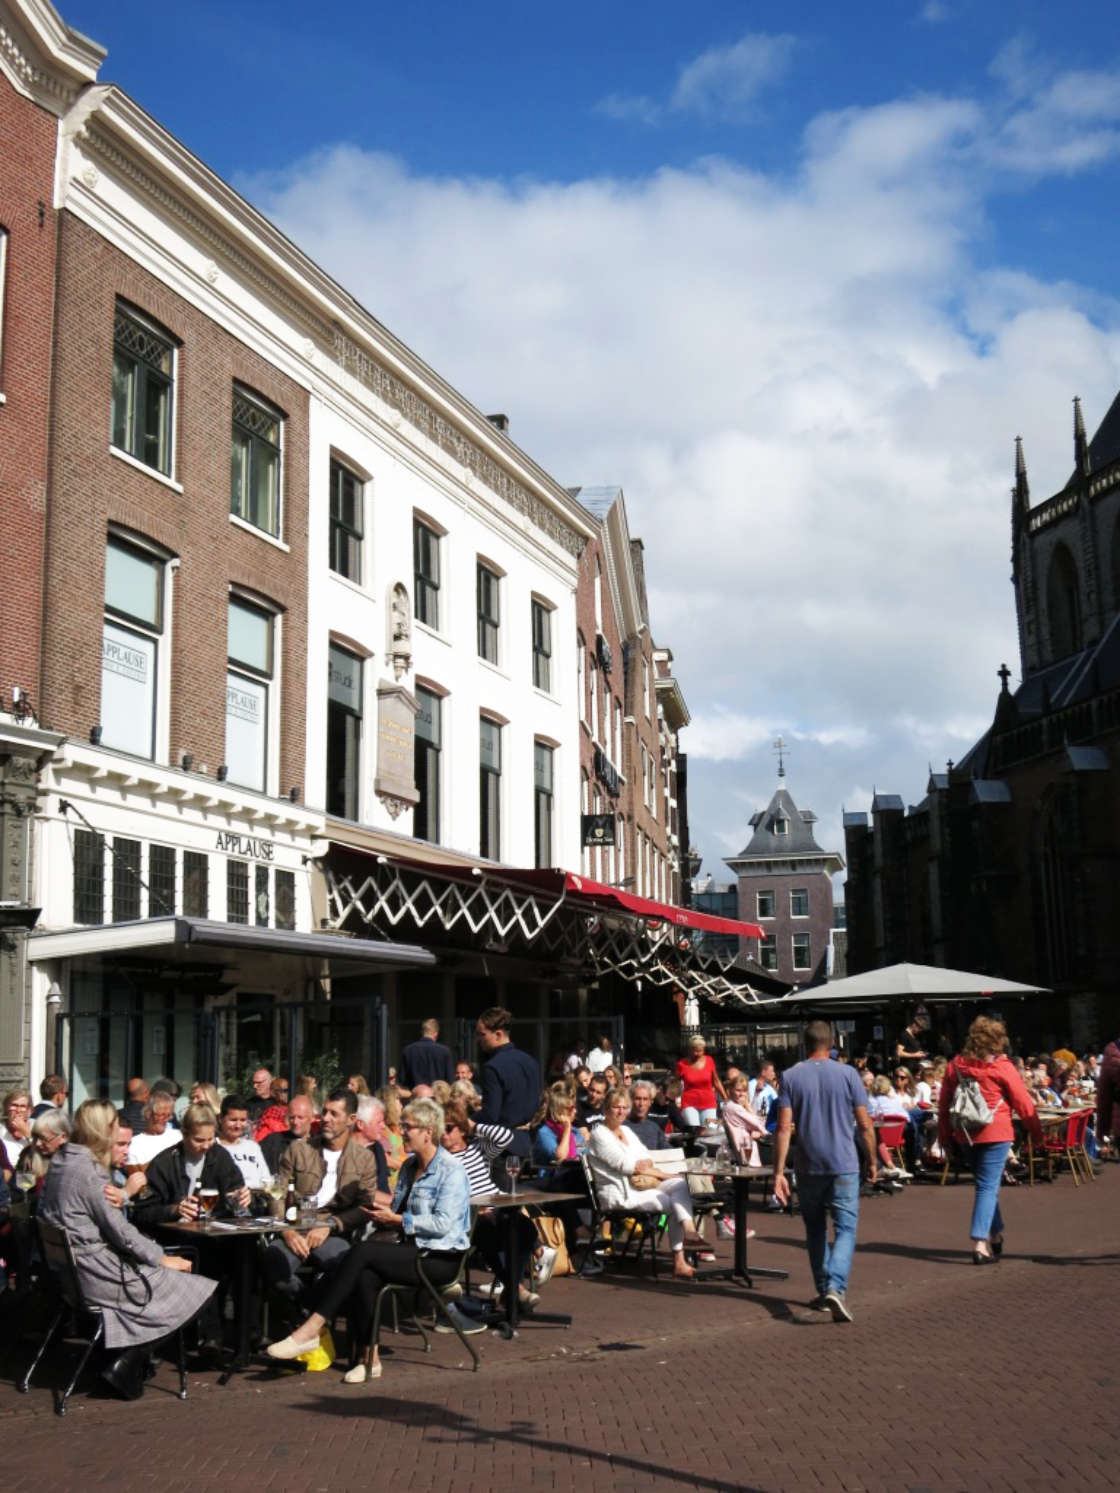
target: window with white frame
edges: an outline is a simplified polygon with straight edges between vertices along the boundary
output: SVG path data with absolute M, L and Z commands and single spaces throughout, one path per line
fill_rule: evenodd
M 481 716 L 479 746 L 480 857 L 496 860 L 501 858 L 501 784 L 502 762 L 502 729 L 500 724 Z
M 760 940 L 759 951 L 759 961 L 762 968 L 768 971 L 777 970 L 776 934 L 767 934 Z
M 418 685 L 416 691 L 417 709 L 414 732 L 414 783 L 420 797 L 413 814 L 413 832 L 415 837 L 438 844 L 440 837 L 441 768 L 442 732 L 442 698 L 435 691 Z
M 414 518 L 413 526 L 414 578 L 414 610 L 416 620 L 435 630 L 439 630 L 440 608 L 440 536 L 435 530 L 418 518 Z
M 328 813 L 352 820 L 358 819 L 360 803 L 360 765 L 363 703 L 362 694 L 363 658 L 332 642 L 329 646 L 328 672 L 326 809 Z
M 641 767 L 643 802 L 648 809 L 650 803 L 649 794 L 649 754 L 644 741 L 641 745 Z
M 7 262 L 7 257 L 9 237 L 8 231 L 0 224 L 0 389 L 2 389 L 4 372 L 4 346 Z
M 805 970 L 811 968 L 811 958 L 810 933 L 796 933 L 792 935 L 792 953 L 793 963 L 792 967 L 796 970 Z
M 551 691 L 551 665 L 552 645 L 551 610 L 545 603 L 534 598 L 531 603 L 531 619 L 533 662 L 533 685 L 546 693 Z
M 641 677 L 643 696 L 643 710 L 646 717 L 650 718 L 651 708 L 650 675 L 648 660 L 643 653 L 641 663 Z
M 648 757 L 647 769 L 648 777 L 648 801 L 651 813 L 655 818 L 657 813 L 656 766 L 654 755 L 651 750 Z
M 330 567 L 332 571 L 360 585 L 362 577 L 362 559 L 364 484 L 360 478 L 339 460 L 332 458 L 330 464 Z
M 283 417 L 272 405 L 238 384 L 233 385 L 231 468 L 231 514 L 273 537 L 279 537 L 281 530 L 281 444 Z
M 117 301 L 114 319 L 111 439 L 112 446 L 168 477 L 172 474 L 175 341 L 170 334 L 132 308 Z
M 541 742 L 534 742 L 534 819 L 535 865 L 539 868 L 549 868 L 553 865 L 552 852 L 553 828 L 553 786 L 554 752 L 553 747 Z
M 588 722 L 588 661 L 586 644 L 582 634 L 577 634 L 577 668 L 580 717 L 584 722 Z
M 789 822 L 787 818 L 783 817 L 776 817 L 774 821 L 773 831 L 776 836 L 786 836 L 789 832 Z
M 268 773 L 271 694 L 273 686 L 275 615 L 264 608 L 238 596 L 231 596 L 228 605 L 228 658 L 226 712 L 226 763 L 230 782 L 263 792 L 267 789 Z
M 476 569 L 477 656 L 496 666 L 499 660 L 500 598 L 500 576 L 486 564 L 479 562 Z
M 792 917 L 809 917 L 809 893 L 807 888 L 795 888 L 790 890 L 790 913 Z
M 107 540 L 105 567 L 105 609 L 102 638 L 100 723 L 102 744 L 150 759 L 156 756 L 160 658 L 161 643 L 164 632 L 166 557 L 112 533 Z
M 759 919 L 772 919 L 775 915 L 775 894 L 773 890 L 759 890 L 756 895 L 756 914 Z
M 580 807 L 581 815 L 586 815 L 590 812 L 589 808 L 590 798 L 590 787 L 588 775 L 586 770 L 581 770 L 580 791 Z M 591 848 L 585 845 L 581 845 L 581 869 L 584 875 L 590 875 Z
M 597 558 L 595 562 L 594 585 L 594 608 L 595 624 L 597 633 L 603 633 L 603 588 L 601 564 Z
M 623 727 L 621 703 L 616 698 L 613 703 L 613 762 L 617 769 L 621 772 L 623 752 Z

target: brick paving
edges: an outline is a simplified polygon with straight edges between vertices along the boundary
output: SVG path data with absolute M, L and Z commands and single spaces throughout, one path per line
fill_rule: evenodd
M 289 1375 L 256 1368 L 222 1388 L 213 1373 L 192 1374 L 187 1404 L 174 1398 L 174 1373 L 165 1365 L 141 1402 L 129 1406 L 80 1388 L 64 1421 L 53 1416 L 45 1387 L 22 1398 L 11 1385 L 26 1348 L 7 1341 L 0 1357 L 0 1429 L 4 1493 L 79 1488 L 191 1490 L 250 1485 L 256 1490 L 429 1489 L 454 1485 L 457 1491 L 585 1488 L 592 1480 L 611 1493 L 681 1489 L 769 1493 L 1043 1493 L 1062 1483 L 1090 1492 L 1120 1489 L 1120 1165 L 1092 1185 L 1005 1189 L 1006 1255 L 999 1268 L 974 1269 L 966 1237 L 972 1188 L 916 1186 L 893 1198 L 865 1200 L 849 1298 L 857 1321 L 846 1326 L 805 1311 L 810 1287 L 799 1219 L 755 1214 L 754 1262 L 788 1266 L 789 1282 L 762 1281 L 754 1292 L 716 1283 L 687 1287 L 610 1273 L 596 1281 L 557 1280 L 546 1304 L 573 1313 L 572 1328 L 528 1327 L 515 1343 L 482 1337 L 483 1368 L 473 1375 L 456 1339 L 436 1337 L 428 1357 L 412 1335 L 390 1336 L 383 1379 L 363 1388 L 344 1387 L 337 1372 Z

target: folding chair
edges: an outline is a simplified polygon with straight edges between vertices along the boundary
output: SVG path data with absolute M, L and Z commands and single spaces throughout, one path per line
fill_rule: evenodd
M 650 1211 L 637 1215 L 624 1206 L 611 1209 L 602 1208 L 596 1189 L 596 1181 L 587 1155 L 580 1158 L 587 1182 L 591 1208 L 592 1221 L 591 1226 L 592 1240 L 588 1250 L 594 1252 L 604 1224 L 610 1226 L 612 1237 L 612 1258 L 627 1259 L 632 1244 L 636 1245 L 634 1259 L 640 1263 L 643 1250 L 648 1242 L 652 1276 L 657 1278 L 657 1257 L 656 1252 L 658 1215 Z M 613 1254 L 613 1235 L 616 1225 L 625 1229 L 620 1253 Z
M 906 1172 L 904 1153 L 905 1134 L 908 1122 L 904 1119 L 889 1118 L 878 1122 L 875 1127 L 877 1147 L 885 1152 L 899 1171 Z
M 472 1358 L 474 1372 L 480 1367 L 480 1356 L 468 1337 L 464 1335 L 454 1317 L 448 1312 L 445 1294 L 452 1285 L 461 1283 L 470 1253 L 469 1248 L 461 1253 L 458 1268 L 453 1281 L 439 1287 L 430 1280 L 424 1268 L 427 1251 L 419 1250 L 416 1256 L 416 1266 L 419 1283 L 385 1283 L 379 1292 L 376 1302 L 371 1342 L 379 1342 L 383 1302 L 389 1302 L 393 1307 L 395 1324 L 398 1299 L 409 1298 L 411 1305 L 410 1321 L 420 1336 L 425 1353 L 431 1352 L 431 1345 L 419 1315 L 418 1307 L 422 1303 L 430 1305 L 434 1311 L 436 1321 L 443 1319 L 452 1329 Z
M 93 1331 L 86 1335 L 86 1343 L 76 1368 L 60 1398 L 57 1389 L 53 1390 L 55 1414 L 65 1416 L 67 1402 L 85 1368 L 94 1347 L 102 1343 L 104 1335 L 104 1318 L 101 1308 L 86 1302 L 77 1272 L 71 1242 L 66 1230 L 40 1217 L 37 1221 L 41 1252 L 59 1294 L 59 1306 L 42 1342 L 18 1387 L 21 1394 L 29 1391 L 32 1377 L 69 1311 L 78 1323 L 84 1317 L 93 1319 Z M 176 1333 L 181 1401 L 187 1399 L 187 1378 L 183 1332 L 181 1327 Z
M 1087 1113 L 1083 1123 L 1080 1114 L 1070 1114 L 1061 1125 L 1044 1127 L 1042 1153 L 1036 1152 L 1033 1141 L 1029 1142 L 1030 1184 L 1034 1184 L 1034 1168 L 1036 1155 L 1045 1160 L 1048 1174 L 1047 1180 L 1053 1181 L 1055 1168 L 1064 1160 L 1068 1165 L 1076 1186 L 1080 1187 L 1080 1164 L 1079 1153 L 1084 1150 L 1084 1128 L 1087 1124 Z M 1092 1175 L 1091 1164 L 1088 1172 Z

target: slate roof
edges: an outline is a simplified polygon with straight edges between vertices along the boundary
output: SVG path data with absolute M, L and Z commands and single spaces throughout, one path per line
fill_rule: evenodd
M 729 862 L 747 858 L 773 859 L 797 855 L 825 855 L 814 839 L 812 827 L 816 817 L 811 811 L 800 812 L 787 789 L 780 784 L 765 811 L 752 816 L 751 823 L 754 830 L 751 840 L 738 857 L 727 858 Z M 788 823 L 788 833 L 775 833 L 775 824 L 783 819 Z
M 622 489 L 617 485 L 590 485 L 568 488 L 568 493 L 597 518 L 601 521 L 605 521 L 610 510 L 621 495 Z

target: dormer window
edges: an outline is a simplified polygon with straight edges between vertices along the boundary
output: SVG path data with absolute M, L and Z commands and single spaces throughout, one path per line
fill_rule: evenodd
M 783 817 L 777 817 L 774 822 L 774 834 L 780 836 L 788 835 L 789 831 L 789 820 Z

